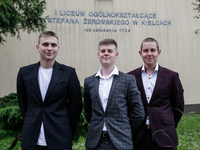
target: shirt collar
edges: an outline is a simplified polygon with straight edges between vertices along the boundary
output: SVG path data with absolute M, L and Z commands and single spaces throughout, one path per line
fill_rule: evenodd
M 119 71 L 117 67 L 115 66 L 113 70 L 107 78 L 106 76 L 107 79 L 108 78 L 112 76 L 113 75 L 119 75 Z M 102 76 L 101 71 L 101 67 L 95 76 L 95 77 L 99 77 L 98 76 L 102 78 L 104 78 L 106 78 L 104 77 Z
M 157 72 L 159 67 L 157 66 L 159 66 L 157 62 L 156 68 L 155 66 L 154 73 L 156 70 Z M 141 70 L 144 71 L 145 71 L 145 70 L 144 63 Z

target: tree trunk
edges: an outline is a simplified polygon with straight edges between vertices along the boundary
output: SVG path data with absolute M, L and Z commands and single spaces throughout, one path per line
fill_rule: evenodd
M 14 148 L 18 141 L 18 137 L 15 137 L 10 146 L 8 149 L 8 150 L 12 150 Z

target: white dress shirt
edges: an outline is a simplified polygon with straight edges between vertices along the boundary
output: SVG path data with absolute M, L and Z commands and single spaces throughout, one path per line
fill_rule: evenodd
M 146 73 L 144 65 L 142 66 L 141 75 L 142 73 L 142 78 L 143 86 L 144 88 L 147 101 L 149 103 L 153 93 L 154 88 L 156 83 L 158 71 L 158 62 L 157 64 L 152 75 L 150 76 Z M 149 118 L 149 116 L 147 116 L 146 123 L 146 125 L 150 125 Z
M 106 109 L 106 108 L 109 95 L 113 80 L 114 76 L 115 75 L 119 75 L 119 72 L 117 67 L 115 65 L 115 67 L 108 77 L 103 77 L 101 73 L 101 67 L 95 76 L 96 77 L 100 76 L 98 77 L 100 77 L 99 84 L 99 93 L 100 99 L 103 107 L 104 113 Z M 105 125 L 105 122 L 104 124 L 103 131 L 107 131 L 107 129 Z

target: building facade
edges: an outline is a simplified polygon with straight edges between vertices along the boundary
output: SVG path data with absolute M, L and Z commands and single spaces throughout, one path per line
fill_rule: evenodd
M 84 78 L 98 71 L 100 64 L 97 57 L 98 46 L 98 42 L 104 38 L 112 38 L 116 40 L 118 45 L 119 56 L 116 63 L 117 67 L 123 72 L 127 72 L 136 68 L 143 64 L 142 60 L 139 55 L 140 45 L 143 39 L 147 37 L 152 37 L 158 40 L 160 46 L 161 52 L 158 62 L 162 66 L 178 72 L 183 85 L 186 108 L 186 112 L 193 111 L 200 111 L 200 93 L 197 88 L 200 88 L 200 81 L 198 78 L 200 71 L 199 55 L 200 47 L 199 49 L 200 34 L 194 32 L 200 28 L 200 20 L 193 18 L 198 13 L 193 8 L 192 4 L 195 0 L 135 0 L 90 0 L 61 0 L 57 1 L 47 0 L 47 8 L 43 17 L 48 16 L 47 23 L 47 30 L 51 30 L 57 33 L 60 39 L 60 52 L 56 59 L 59 62 L 74 67 L 78 75 L 81 84 L 83 86 Z M 0 78 L 0 98 L 12 92 L 16 92 L 16 81 L 17 73 L 20 67 L 34 63 L 39 61 L 39 55 L 36 50 L 37 39 L 40 33 L 29 33 L 21 31 L 21 40 L 16 39 L 16 37 L 6 37 L 7 42 L 0 46 Z

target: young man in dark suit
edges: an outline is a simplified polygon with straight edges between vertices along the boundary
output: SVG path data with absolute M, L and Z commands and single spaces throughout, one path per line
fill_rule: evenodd
M 139 128 L 133 135 L 134 150 L 175 150 L 178 143 L 178 139 L 176 131 L 176 128 L 181 118 L 184 107 L 183 89 L 180 81 L 178 73 L 162 67 L 158 63 L 158 58 L 161 52 L 158 43 L 155 39 L 151 38 L 146 38 L 141 45 L 141 49 L 139 53 L 143 60 L 144 64 L 143 66 L 132 71 L 127 74 L 133 75 L 136 77 L 138 89 L 140 90 L 145 112 L 145 120 Z
M 41 33 L 38 39 L 38 43 L 36 46 L 37 51 L 40 55 L 40 60 L 38 63 L 27 66 L 20 68 L 17 79 L 17 91 L 19 106 L 23 117 L 24 123 L 23 122 L 22 141 L 21 146 L 23 150 L 72 150 L 72 144 L 73 136 L 77 127 L 77 122 L 79 119 L 82 108 L 82 104 L 80 84 L 78 79 L 74 68 L 60 64 L 54 60 L 59 52 L 59 41 L 58 37 L 55 32 L 50 31 L 46 31 Z
M 140 94 L 137 87 L 135 77 L 124 73 L 120 72 L 115 65 L 115 61 L 119 54 L 117 50 L 117 43 L 112 39 L 105 39 L 99 42 L 99 49 L 97 55 L 101 63 L 101 67 L 97 73 L 85 79 L 84 86 L 84 110 L 86 119 L 90 124 L 88 131 L 85 145 L 87 150 L 132 150 L 133 148 L 131 129 L 133 133 L 140 125 L 143 121 L 144 117 L 144 111 L 141 99 Z M 130 112 L 131 114 L 130 118 L 129 116 Z

